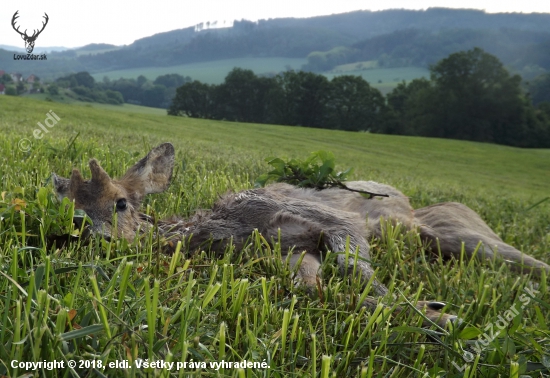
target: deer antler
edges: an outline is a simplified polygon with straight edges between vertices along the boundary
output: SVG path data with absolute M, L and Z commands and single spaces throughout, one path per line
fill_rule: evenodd
M 15 21 L 16 23 L 17 18 L 19 18 L 18 11 L 16 11 L 12 18 L 12 26 L 14 30 L 18 32 L 21 36 L 24 36 L 25 40 L 34 41 L 40 34 L 43 31 L 47 24 L 49 20 L 49 16 L 45 12 L 45 16 L 42 17 L 45 18 L 45 22 L 43 22 L 43 26 L 42 26 L 41 30 L 34 30 L 33 35 L 29 37 L 26 33 L 26 29 L 24 33 L 23 33 L 19 31 L 19 27 L 16 28 Z
M 36 38 L 43 31 L 49 20 L 47 13 L 45 13 L 45 16 L 42 16 L 45 18 L 45 22 L 43 22 L 43 25 L 41 30 L 37 32 L 35 30 L 31 38 Z
M 19 27 L 16 28 L 15 23 L 17 18 L 19 18 L 18 11 L 16 11 L 12 18 L 11 24 L 12 24 L 13 29 L 17 32 L 22 36 L 26 36 L 26 29 L 24 34 L 19 31 Z

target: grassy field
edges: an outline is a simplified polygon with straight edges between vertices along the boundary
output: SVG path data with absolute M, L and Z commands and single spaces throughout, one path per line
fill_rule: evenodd
M 550 306 L 546 279 L 513 274 L 503 262 L 447 261 L 428 255 L 413 233 L 403 235 L 389 227 L 385 240 L 371 244 L 377 276 L 398 300 L 388 296 L 380 300 L 389 306 L 415 299 L 441 300 L 464 321 L 453 329 L 422 328 L 423 317 L 409 310 L 395 316 L 381 307 L 372 314 L 358 307 L 354 298 L 363 294 L 356 280 L 342 280 L 335 272 L 329 257 L 323 267 L 324 276 L 319 293 L 311 295 L 293 284 L 287 263 L 279 261 L 280 249 L 267 247 L 259 235 L 254 235 L 243 251 L 231 250 L 219 260 L 206 253 L 161 255 L 158 241 L 150 235 L 136 242 L 77 239 L 62 249 L 48 245 L 48 235 L 78 234 L 71 224 L 73 207 L 54 198 L 50 175 L 52 171 L 68 178 L 75 166 L 89 179 L 88 159 L 95 157 L 112 177 L 119 177 L 154 145 L 170 140 L 177 149 L 177 161 L 173 182 L 166 193 L 150 196 L 144 206 L 148 213 L 188 215 L 201 208 L 209 208 L 220 193 L 252 187 L 254 180 L 268 168 L 263 159 L 269 156 L 303 158 L 320 149 L 333 151 L 340 169 L 354 167 L 353 179 L 370 179 L 394 185 L 411 197 L 414 208 L 442 201 L 461 201 L 480 213 L 487 223 L 507 242 L 543 261 L 550 262 L 549 150 L 527 150 L 477 143 L 278 126 L 230 123 L 156 115 L 0 96 L 0 173 L 0 375 L 14 376 L 89 377 L 179 376 L 244 377 L 540 377 L 548 375 Z M 535 296 L 507 326 L 490 338 L 484 336 L 512 306 L 516 305 L 525 288 L 535 287 Z M 34 139 L 33 132 L 51 109 L 60 119 L 42 139 Z M 45 366 L 31 371 L 18 362 L 62 361 L 66 367 L 50 370 Z M 257 369 L 209 366 L 221 361 L 230 362 L 248 361 L 263 365 Z M 181 363 L 154 368 L 139 364 L 145 360 Z M 478 355 L 470 349 L 476 342 L 483 347 Z M 75 368 L 66 368 L 70 361 L 76 361 Z
M 354 71 L 364 69 L 372 69 L 379 68 L 378 63 L 379 62 L 375 60 L 372 60 L 368 61 L 356 62 L 347 64 L 339 65 L 333 68 L 331 71 L 336 72 L 344 73 L 348 71 Z
M 175 73 L 179 74 L 183 76 L 188 76 L 195 80 L 210 84 L 219 84 L 224 81 L 225 77 L 232 69 L 236 67 L 253 70 L 257 74 L 276 74 L 289 68 L 294 69 L 300 69 L 302 65 L 306 63 L 306 59 L 288 58 L 239 58 L 235 59 L 229 59 L 164 67 L 151 67 L 130 69 L 113 71 L 99 73 L 91 75 L 99 82 L 106 76 L 111 79 L 128 78 L 136 78 L 141 75 L 145 76 L 147 79 L 152 80 L 161 75 Z
M 160 115 L 161 116 L 166 115 L 166 111 L 165 109 L 141 106 L 125 103 L 121 105 L 104 104 L 92 102 L 86 102 L 80 101 L 63 94 L 57 95 L 52 95 L 45 93 L 35 93 L 31 94 L 26 94 L 22 97 L 27 98 L 55 103 L 69 104 L 77 106 L 81 106 L 90 108 L 103 109 L 113 111 L 131 113 Z M 50 105 L 54 107 L 57 105 Z

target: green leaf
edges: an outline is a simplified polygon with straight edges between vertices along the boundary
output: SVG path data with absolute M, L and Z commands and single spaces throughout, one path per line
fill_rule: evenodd
M 283 174 L 286 166 L 286 164 L 283 160 L 279 158 L 275 158 L 267 163 L 276 169 L 271 173 L 279 173 Z
M 479 335 L 483 333 L 482 331 L 475 327 L 466 327 L 459 333 L 458 337 L 461 339 L 470 340 L 475 338 Z
M 504 340 L 502 347 L 503 352 L 507 355 L 508 358 L 512 358 L 516 353 L 516 347 L 514 342 L 513 339 L 507 336 Z
M 74 339 L 84 337 L 93 334 L 100 333 L 104 331 L 104 326 L 100 324 L 96 324 L 90 326 L 84 327 L 80 329 L 67 332 L 59 335 L 60 340 L 65 341 L 73 340 Z
M 267 173 L 264 173 L 257 178 L 254 184 L 255 188 L 264 187 L 270 177 L 271 176 Z
M 280 158 L 270 158 L 266 159 L 267 163 L 274 169 L 259 176 L 255 182 L 255 187 L 260 187 L 264 186 L 271 180 L 278 182 L 285 182 L 302 187 L 307 187 L 319 189 L 336 186 L 338 182 L 344 181 L 347 175 L 351 172 L 351 168 L 337 174 L 335 174 L 335 158 L 333 152 L 321 150 L 312 153 L 304 160 L 292 159 L 287 162 Z
M 47 188 L 43 187 L 41 187 L 38 192 L 37 194 L 37 198 L 38 202 L 41 207 L 47 207 L 48 203 L 48 197 L 49 191 Z

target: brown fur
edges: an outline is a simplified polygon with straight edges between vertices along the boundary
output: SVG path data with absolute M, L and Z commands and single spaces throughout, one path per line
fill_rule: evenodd
M 444 255 L 457 255 L 463 241 L 469 256 L 481 241 L 487 258 L 495 252 L 507 259 L 529 266 L 548 270 L 548 265 L 526 256 L 500 240 L 475 212 L 463 205 L 450 203 L 434 205 L 414 211 L 407 197 L 393 187 L 375 182 L 348 182 L 350 188 L 388 194 L 389 197 L 367 199 L 356 193 L 336 188 L 324 190 L 303 189 L 280 183 L 263 188 L 227 194 L 220 199 L 209 212 L 198 213 L 190 219 L 171 218 L 160 222 L 159 227 L 166 237 L 181 240 L 192 235 L 189 245 L 190 251 L 202 250 L 207 245 L 221 254 L 229 241 L 241 246 L 256 228 L 268 240 L 277 239 L 280 230 L 283 253 L 297 253 L 291 256 L 291 264 L 297 264 L 300 252 L 307 252 L 297 272 L 299 278 L 306 286 L 315 287 L 323 254 L 328 250 L 339 252 L 345 251 L 347 237 L 352 254 L 357 252 L 360 259 L 348 258 L 339 253 L 336 261 L 342 273 L 356 271 L 365 284 L 372 278 L 374 271 L 369 263 L 370 259 L 368 237 L 380 238 L 382 234 L 381 219 L 390 219 L 403 225 L 406 230 L 419 229 L 421 235 L 434 249 L 438 242 Z M 70 180 L 54 176 L 54 185 L 59 197 L 68 197 L 75 202 L 75 207 L 84 210 L 93 222 L 92 231 L 110 238 L 113 234 L 133 240 L 139 228 L 148 226 L 145 216 L 137 212 L 144 195 L 165 191 L 170 183 L 174 164 L 174 147 L 167 142 L 155 148 L 135 165 L 119 180 L 112 180 L 94 159 L 90 161 L 92 179 L 85 182 L 78 170 L 74 170 Z M 417 307 L 425 310 L 428 317 L 442 325 L 456 317 L 439 313 L 444 305 L 437 302 L 418 302 Z M 377 295 L 385 295 L 388 289 L 374 278 L 373 288 Z M 370 307 L 376 306 L 376 299 L 368 298 L 363 305 Z M 111 221 L 116 211 L 118 228 L 114 229 Z

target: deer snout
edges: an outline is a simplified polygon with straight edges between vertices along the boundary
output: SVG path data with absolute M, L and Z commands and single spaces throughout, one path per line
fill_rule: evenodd
M 440 312 L 445 308 L 446 304 L 442 302 L 430 301 L 419 301 L 416 306 L 420 311 L 424 309 L 427 317 L 433 322 L 437 323 L 440 327 L 445 328 L 446 325 L 451 324 L 460 324 L 461 320 L 457 317 L 458 316 Z M 429 324 L 427 323 L 424 325 L 429 326 Z
M 89 217 L 87 220 L 85 215 L 81 215 L 79 214 L 73 216 L 73 222 L 74 228 L 78 230 L 82 230 L 82 232 L 81 237 L 87 238 L 86 237 L 90 236 L 89 221 Z
M 446 304 L 441 302 L 428 302 L 427 305 L 428 308 L 435 310 L 441 310 L 444 308 Z

